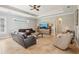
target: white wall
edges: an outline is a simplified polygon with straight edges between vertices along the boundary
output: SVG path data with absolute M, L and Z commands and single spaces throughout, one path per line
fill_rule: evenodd
M 54 17 L 54 15 L 43 17 L 41 17 L 38 21 L 38 25 L 40 22 L 47 21 L 52 24 L 53 24 L 54 28 L 55 26 L 55 20 L 59 17 L 63 18 L 62 19 L 62 31 L 64 31 L 64 28 L 68 26 L 71 30 L 74 30 L 74 14 L 63 14 L 61 15 L 60 13 L 59 15 L 55 15 Z
M 59 16 L 62 18 L 62 30 L 65 30 L 63 29 L 67 27 L 71 30 L 74 30 L 74 15 L 72 14 L 68 15 Z
M 4 17 L 6 20 L 6 32 L 9 33 L 15 31 L 19 30 L 17 29 L 26 28 L 24 29 L 28 28 L 32 28 L 36 27 L 36 20 L 30 17 L 31 18 L 25 17 L 24 17 L 17 15 L 11 14 L 13 13 L 0 12 L 0 17 Z M 19 21 L 15 21 L 15 19 L 17 20 Z M 28 19 L 28 23 L 27 21 Z

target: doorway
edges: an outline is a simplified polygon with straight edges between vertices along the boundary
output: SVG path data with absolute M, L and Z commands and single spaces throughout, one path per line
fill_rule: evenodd
M 56 35 L 62 32 L 62 18 L 58 17 L 60 18 L 56 18 L 58 19 L 55 21 L 56 26 L 55 24 L 55 29 Z

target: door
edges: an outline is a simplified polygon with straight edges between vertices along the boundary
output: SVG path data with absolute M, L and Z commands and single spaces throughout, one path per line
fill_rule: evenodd
M 56 25 L 55 31 L 56 29 L 56 35 L 62 32 L 62 18 L 57 18 L 55 25 L 56 23 L 55 27 Z

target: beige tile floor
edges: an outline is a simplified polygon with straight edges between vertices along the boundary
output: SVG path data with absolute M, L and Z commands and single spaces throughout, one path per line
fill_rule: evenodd
M 53 36 L 46 35 L 48 36 L 45 36 L 42 38 L 37 39 L 37 44 L 25 49 L 25 48 L 20 45 L 17 43 L 11 38 L 4 39 L 0 40 L 0 53 L 3 54 L 71 54 L 76 53 L 70 50 L 71 49 L 64 51 L 63 51 L 55 47 L 54 48 L 53 41 L 55 40 Z

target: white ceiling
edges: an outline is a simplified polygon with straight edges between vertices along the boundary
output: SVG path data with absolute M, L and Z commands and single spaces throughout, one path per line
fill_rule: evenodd
M 73 10 L 74 8 L 75 7 L 71 5 L 68 10 L 67 7 L 69 5 L 41 5 L 40 9 L 39 7 L 40 11 L 33 10 L 29 10 L 32 8 L 28 5 L 12 5 L 12 6 L 20 9 L 28 12 L 33 13 L 39 16 L 46 16 L 46 15 L 58 13 L 63 12 L 67 10 L 68 11 L 69 10 Z
M 32 8 L 28 5 L 12 5 L 12 7 L 16 7 L 17 8 L 28 12 L 33 13 L 39 16 L 43 16 L 48 14 L 52 12 L 52 13 L 63 10 L 63 5 L 41 5 L 40 9 L 39 7 L 40 11 L 33 10 L 29 10 Z
M 0 5 L 0 12 L 6 13 L 10 14 L 17 15 L 25 17 L 35 17 L 33 16 L 22 12 L 16 10 L 19 10 L 15 8 L 15 9 L 11 7 L 10 9 L 10 6 L 4 5 Z
M 22 15 L 28 16 L 26 14 L 29 13 L 29 16 L 31 14 L 34 14 L 30 16 L 36 15 L 40 17 L 41 16 L 51 15 L 51 14 L 58 14 L 58 13 L 62 13 L 66 11 L 73 11 L 73 9 L 75 9 L 74 7 L 76 6 L 70 6 L 70 8 L 67 8 L 67 5 L 41 5 L 41 7 L 39 9 L 40 9 L 40 11 L 36 11 L 36 10 L 30 10 L 32 8 L 29 5 L 8 5 L 7 7 L 10 7 L 10 9 L 15 9 L 15 10 L 17 9 L 23 11 L 23 14 Z M 24 14 L 24 12 L 27 12 Z M 13 7 L 13 8 L 12 7 Z M 15 8 L 16 8 L 16 9 Z M 12 11 L 12 10 L 11 10 Z M 18 12 L 18 11 L 17 11 Z M 20 12 L 20 11 L 19 11 Z M 21 12 L 22 13 L 22 12 Z

